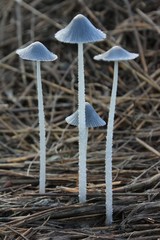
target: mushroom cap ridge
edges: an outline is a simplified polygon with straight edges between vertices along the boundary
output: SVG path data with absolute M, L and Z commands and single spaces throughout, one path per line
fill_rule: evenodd
M 85 104 L 86 121 L 86 126 L 87 128 L 92 127 L 97 127 L 106 125 L 106 123 L 96 112 L 92 106 L 93 105 L 90 105 L 87 101 Z M 65 119 L 67 123 L 74 126 L 78 126 L 78 110 L 72 114 Z
M 138 57 L 139 55 L 140 54 L 132 53 L 131 53 L 119 46 L 115 46 L 113 47 L 107 51 L 101 54 L 94 56 L 95 61 L 96 60 L 111 61 L 125 61 L 134 59 Z
M 103 40 L 105 37 L 106 39 L 106 34 L 104 33 L 100 30 L 94 27 L 92 23 L 88 20 L 89 19 L 81 14 L 78 14 L 78 15 L 74 17 L 70 23 L 63 29 L 59 31 L 55 34 L 55 38 L 60 41 L 62 42 L 71 43 L 82 43 L 95 42 Z
M 21 58 L 25 60 L 38 61 L 53 61 L 57 59 L 57 55 L 56 55 L 48 50 L 41 42 L 35 41 L 37 42 L 32 43 L 28 46 L 24 48 L 18 49 L 16 52 Z

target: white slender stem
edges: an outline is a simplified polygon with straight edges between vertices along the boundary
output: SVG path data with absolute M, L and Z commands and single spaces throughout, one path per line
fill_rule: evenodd
M 105 171 L 106 177 L 105 175 L 106 187 L 106 224 L 108 225 L 112 224 L 113 205 L 112 192 L 112 153 L 113 137 L 114 119 L 115 111 L 116 99 L 118 80 L 118 61 L 115 61 L 114 64 L 114 74 L 112 90 L 111 98 L 110 103 L 109 113 L 107 129 L 106 146 L 106 150 L 105 167 Z
M 84 44 L 80 43 L 78 45 L 78 114 L 79 126 L 78 124 L 79 130 L 79 202 L 83 203 L 84 202 L 86 201 L 86 189 L 87 185 L 86 174 L 86 132 L 85 110 L 85 89 L 84 72 L 84 68 L 83 49 L 83 45 Z
M 87 154 L 87 150 L 88 138 L 88 129 L 87 126 L 85 131 L 86 133 L 86 152 Z
M 39 123 L 39 127 L 40 145 L 40 165 L 39 182 L 39 193 L 45 193 L 46 172 L 46 149 L 45 132 L 45 122 L 44 109 L 43 102 L 42 85 L 41 76 L 40 63 L 41 62 L 37 61 L 37 83 L 38 101 L 38 109 Z

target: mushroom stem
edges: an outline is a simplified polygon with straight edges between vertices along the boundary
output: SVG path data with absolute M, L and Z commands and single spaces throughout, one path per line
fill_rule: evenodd
M 39 193 L 45 193 L 46 172 L 46 149 L 45 132 L 45 124 L 44 107 L 43 102 L 42 87 L 41 74 L 40 65 L 40 61 L 37 61 L 37 84 L 38 102 L 38 109 L 39 123 L 39 127 L 40 145 L 40 167 L 39 184 Z
M 105 170 L 106 192 L 106 224 L 108 225 L 112 224 L 112 215 L 113 211 L 112 204 L 112 163 L 112 153 L 113 137 L 114 119 L 115 111 L 116 99 L 118 80 L 118 61 L 115 61 L 114 64 L 114 74 L 112 91 L 110 103 L 109 113 L 107 129 L 106 146 L 105 166 Z
M 83 203 L 84 202 L 86 201 L 86 187 L 87 183 L 86 178 L 86 153 L 87 149 L 86 142 L 86 129 L 85 110 L 85 89 L 84 72 L 84 68 L 83 49 L 83 43 L 78 43 L 78 114 L 79 122 L 78 126 L 79 130 L 79 202 Z

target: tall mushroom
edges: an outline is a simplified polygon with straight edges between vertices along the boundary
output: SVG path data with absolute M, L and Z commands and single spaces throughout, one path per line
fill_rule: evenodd
M 22 59 L 26 60 L 35 61 L 37 66 L 37 85 L 38 103 L 38 107 L 39 125 L 40 145 L 40 165 L 39 184 L 39 192 L 41 193 L 45 193 L 46 173 L 46 149 L 45 130 L 45 119 L 44 112 L 43 99 L 42 86 L 41 75 L 40 62 L 43 61 L 53 61 L 57 59 L 57 55 L 56 55 L 51 52 L 41 43 L 37 41 L 24 48 L 20 49 L 19 48 L 16 52 Z
M 84 16 L 82 14 L 78 14 L 78 15 L 74 17 L 70 23 L 63 29 L 59 31 L 55 34 L 55 38 L 60 41 L 63 42 L 67 43 L 78 44 L 78 110 L 79 126 L 78 124 L 79 132 L 79 201 L 81 202 L 85 202 L 86 200 L 86 146 L 84 140 L 86 138 L 85 111 L 85 92 L 84 69 L 83 46 L 84 43 L 95 42 L 103 40 L 106 36 L 107 35 L 100 30 L 94 27 L 90 21 Z
M 112 90 L 110 104 L 108 122 L 107 128 L 106 145 L 105 169 L 105 174 L 106 174 L 105 178 L 106 186 L 106 224 L 110 225 L 111 223 L 112 225 L 112 216 L 113 212 L 112 199 L 112 155 L 113 135 L 114 119 L 115 111 L 116 99 L 118 80 L 118 62 L 121 61 L 125 61 L 134 59 L 138 57 L 138 54 L 132 53 L 131 53 L 122 48 L 118 46 L 115 46 L 106 52 L 102 54 L 96 55 L 94 58 L 95 60 L 112 61 L 114 62 L 114 73 Z

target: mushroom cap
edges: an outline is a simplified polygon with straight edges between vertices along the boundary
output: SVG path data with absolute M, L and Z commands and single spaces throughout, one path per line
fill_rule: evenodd
M 93 105 L 90 105 L 87 101 L 85 104 L 85 108 L 86 126 L 87 128 L 91 127 L 94 128 L 92 127 L 97 127 L 106 125 L 106 123 L 96 112 L 92 106 Z M 73 113 L 73 114 L 69 116 L 65 119 L 67 123 L 74 126 L 78 126 L 78 109 L 77 111 Z
M 138 57 L 139 55 L 140 54 L 132 53 L 131 53 L 119 46 L 115 46 L 113 47 L 107 51 L 101 54 L 94 56 L 95 61 L 96 60 L 111 61 L 125 61 L 134 59 Z
M 74 17 L 70 23 L 63 29 L 59 31 L 55 34 L 55 38 L 60 41 L 62 42 L 69 43 L 84 43 L 100 41 L 106 38 L 106 34 L 102 32 L 102 31 L 94 27 L 92 23 L 86 17 L 81 14 L 78 14 L 78 15 Z
M 19 48 L 16 52 L 22 59 L 34 61 L 53 61 L 57 59 L 57 55 L 56 55 L 48 50 L 43 44 L 37 41 L 24 48 L 20 49 Z

